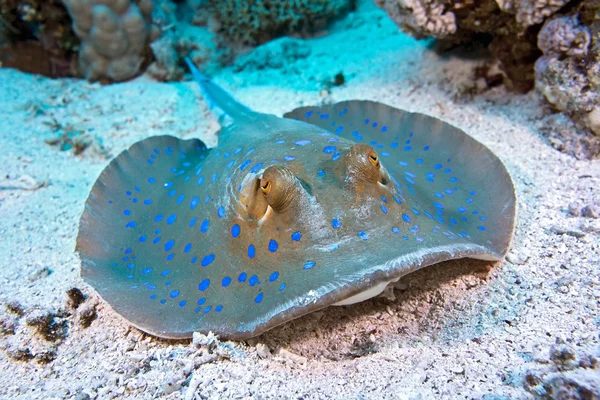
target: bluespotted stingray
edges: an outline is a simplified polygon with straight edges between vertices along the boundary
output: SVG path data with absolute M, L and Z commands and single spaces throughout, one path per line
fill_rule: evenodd
M 204 76 L 187 60 L 204 95 L 221 122 L 217 148 L 208 149 L 199 139 L 182 140 L 171 136 L 153 136 L 136 143 L 112 160 L 93 185 L 80 221 L 77 249 L 82 260 L 82 276 L 114 309 L 136 327 L 148 333 L 165 338 L 189 338 L 193 332 L 213 332 L 223 338 L 243 339 L 255 336 L 278 325 L 327 306 L 354 303 L 380 294 L 387 284 L 427 265 L 464 257 L 498 261 L 506 254 L 513 234 L 515 218 L 515 195 L 512 181 L 501 161 L 487 148 L 461 130 L 435 118 L 370 101 L 346 101 L 332 105 L 299 108 L 281 117 L 251 111 Z

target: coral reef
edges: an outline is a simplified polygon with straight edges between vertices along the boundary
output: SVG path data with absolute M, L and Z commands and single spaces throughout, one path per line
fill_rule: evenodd
M 3 67 L 15 68 L 26 72 L 42 74 L 51 77 L 76 76 L 77 53 L 79 41 L 71 29 L 71 20 L 61 0 L 0 0 L 0 62 Z
M 231 43 L 239 45 L 255 46 L 282 35 L 295 34 L 306 35 L 321 29 L 334 19 L 356 8 L 356 0 L 296 0 L 292 1 L 280 0 L 208 0 L 208 7 L 215 31 L 221 34 Z
M 435 37 L 445 46 L 466 43 L 476 40 L 488 43 L 488 49 L 504 75 L 504 83 L 509 89 L 525 92 L 536 87 L 555 108 L 571 117 L 576 123 L 578 128 L 588 129 L 600 136 L 600 0 L 579 1 L 571 0 L 477 0 L 375 0 L 376 4 L 387 11 L 388 15 L 402 28 L 417 38 Z M 593 158 L 600 157 L 600 142 L 594 136 L 577 134 L 574 140 L 560 140 L 562 145 L 556 146 L 573 155 Z
M 150 53 L 148 44 L 160 36 L 160 30 L 151 23 L 151 16 L 154 5 L 151 0 L 140 0 L 139 5 L 129 0 L 65 0 L 65 4 L 73 20 L 73 29 L 81 40 L 81 44 L 79 56 L 79 65 L 80 71 L 87 79 L 92 81 L 107 78 L 114 81 L 121 81 L 129 79 L 141 72 L 143 64 L 148 62 Z
M 551 104 L 588 128 L 596 135 L 600 136 L 600 1 L 590 1 L 583 4 L 577 13 L 560 17 L 547 21 L 543 26 L 538 37 L 538 46 L 543 52 L 543 56 L 538 59 L 535 65 L 536 81 L 536 86 Z
M 542 54 L 535 44 L 539 25 L 546 17 L 566 3 L 566 0 L 527 0 L 523 1 L 503 0 L 461 1 L 447 0 L 375 0 L 376 4 L 385 10 L 392 19 L 403 29 L 417 38 L 434 37 L 448 45 L 465 43 L 475 40 L 483 40 L 489 43 L 489 49 L 493 56 L 500 61 L 500 67 L 506 77 L 505 83 L 510 89 L 524 92 L 533 88 L 534 75 L 533 70 L 534 61 Z

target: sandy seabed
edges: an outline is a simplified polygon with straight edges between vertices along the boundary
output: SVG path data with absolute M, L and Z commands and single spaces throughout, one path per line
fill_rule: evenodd
M 217 129 L 193 83 L 157 83 L 143 77 L 128 83 L 105 86 L 74 80 L 52 80 L 0 68 L 0 398 L 25 399 L 185 398 L 404 399 L 459 398 L 496 400 L 512 398 L 557 397 L 557 389 L 599 394 L 600 374 L 598 369 L 600 277 L 600 219 L 582 216 L 579 209 L 597 204 L 600 197 L 600 162 L 574 159 L 553 149 L 540 133 L 541 122 L 549 111 L 537 94 L 513 95 L 500 88 L 485 90 L 475 98 L 463 95 L 465 84 L 471 84 L 475 61 L 454 56 L 439 57 L 425 45 L 402 35 L 382 11 L 365 6 L 337 26 L 329 35 L 306 41 L 311 55 L 278 69 L 222 71 L 214 79 L 255 110 L 281 115 L 297 106 L 363 98 L 436 116 L 465 130 L 501 157 L 513 178 L 518 196 L 518 220 L 512 249 L 505 260 L 495 263 L 471 260 L 444 262 L 404 277 L 382 296 L 351 306 L 325 309 L 281 326 L 246 342 L 223 342 L 199 335 L 193 342 L 158 340 L 127 325 L 79 276 L 80 261 L 74 251 L 77 224 L 89 190 L 110 157 L 145 137 L 166 133 L 183 138 L 198 137 L 215 146 Z M 46 143 L 69 131 L 83 132 L 92 145 L 79 156 Z M 343 71 L 347 84 L 323 92 L 322 82 Z

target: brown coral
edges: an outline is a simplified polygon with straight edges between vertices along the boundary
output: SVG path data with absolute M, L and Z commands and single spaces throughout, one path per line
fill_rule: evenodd
M 73 21 L 73 29 L 82 41 L 79 56 L 79 67 L 84 76 L 89 80 L 97 80 L 105 78 L 116 81 L 121 81 L 132 78 L 140 72 L 143 64 L 148 61 L 148 44 L 159 36 L 158 28 L 151 24 L 151 15 L 154 5 L 150 0 L 140 0 L 138 5 L 128 0 L 64 0 Z
M 351 10 L 356 8 L 356 0 L 236 0 L 207 0 L 212 19 L 216 22 L 217 31 L 225 37 L 233 44 L 253 46 L 264 43 L 274 38 L 288 34 L 309 34 L 325 27 L 327 23 Z

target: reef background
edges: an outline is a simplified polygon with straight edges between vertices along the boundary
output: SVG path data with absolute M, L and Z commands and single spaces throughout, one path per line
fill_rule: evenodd
M 559 391 L 600 396 L 599 347 L 600 309 L 600 164 L 573 146 L 569 154 L 555 150 L 574 141 L 575 127 L 566 115 L 555 112 L 539 92 L 515 93 L 480 72 L 490 66 L 484 50 L 476 47 L 437 54 L 431 40 L 418 41 L 400 32 L 384 11 L 365 1 L 313 39 L 281 37 L 237 58 L 247 50 L 222 47 L 199 48 L 197 38 L 216 33 L 197 31 L 175 45 L 163 42 L 163 53 L 138 78 L 110 86 L 73 79 L 50 79 L 5 68 L 0 69 L 0 142 L 2 165 L 0 180 L 0 338 L 0 398 L 43 399 L 178 398 L 469 398 L 493 400 L 512 398 L 557 397 Z M 79 260 L 73 251 L 77 225 L 88 191 L 109 158 L 146 136 L 168 133 L 183 138 L 198 137 L 214 146 L 216 126 L 193 82 L 156 82 L 184 77 L 178 61 L 168 64 L 169 56 L 180 57 L 182 48 L 193 48 L 196 61 L 208 53 L 205 70 L 243 102 L 260 111 L 280 115 L 299 106 L 352 99 L 369 99 L 436 116 L 461 128 L 494 151 L 504 161 L 515 182 L 519 203 L 516 235 L 509 257 L 498 263 L 462 260 L 435 265 L 403 278 L 380 297 L 348 307 L 332 307 L 293 321 L 251 340 L 234 344 L 199 335 L 191 343 L 159 340 L 135 330 L 116 314 L 79 278 Z M 268 39 L 260 35 L 246 39 L 252 47 Z M 155 20 L 144 27 L 149 42 Z M 159 40 L 172 41 L 163 31 Z

